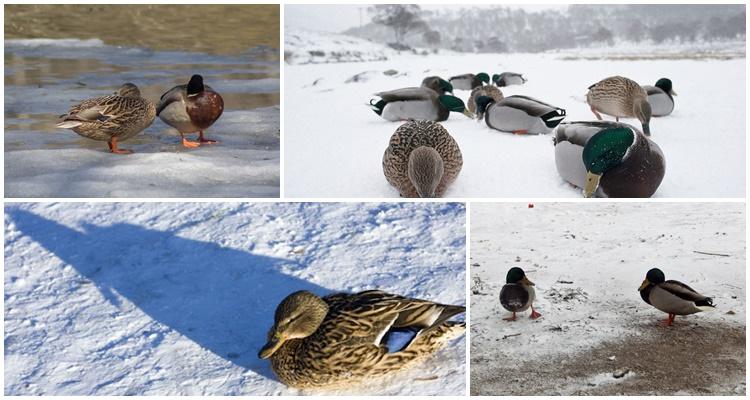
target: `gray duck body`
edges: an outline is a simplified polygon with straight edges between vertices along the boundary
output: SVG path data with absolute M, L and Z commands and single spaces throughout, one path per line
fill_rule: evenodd
M 641 296 L 644 301 L 657 309 L 666 313 L 678 315 L 689 315 L 703 311 L 702 306 L 712 306 L 712 299 L 699 293 L 687 285 L 678 281 L 672 280 L 668 280 L 658 284 L 651 284 L 641 291 Z
M 474 74 L 469 73 L 451 77 L 448 81 L 453 85 L 454 89 L 467 90 L 471 90 L 478 86 L 482 86 L 483 82 Z
M 587 171 L 582 158 L 583 150 L 590 138 L 603 130 L 618 127 L 626 127 L 634 133 L 635 139 L 623 161 L 620 165 L 604 173 L 601 178 L 598 188 L 594 194 L 598 197 L 637 197 L 644 198 L 651 197 L 658 188 L 665 174 L 665 161 L 663 153 L 658 145 L 635 128 L 627 124 L 610 121 L 563 122 L 557 129 L 555 139 L 555 161 L 558 172 L 563 179 L 577 187 L 581 188 L 585 187 Z
M 527 80 L 520 73 L 508 72 L 504 72 L 496 76 L 493 76 L 493 83 L 499 87 L 504 87 L 514 85 L 520 85 L 524 84 Z
M 530 97 L 524 96 L 508 96 L 497 102 L 491 103 L 487 108 L 485 114 L 485 123 L 491 128 L 505 132 L 524 134 L 549 134 L 565 117 L 565 110 Z
M 535 290 L 533 286 L 525 285 L 521 283 L 506 283 L 502 288 L 500 292 L 499 297 L 502 307 L 511 312 L 522 312 L 527 310 L 533 303 L 535 299 Z
M 674 99 L 670 94 L 657 87 L 645 85 L 641 87 L 647 92 L 647 98 L 650 105 L 651 105 L 652 115 L 657 117 L 666 116 L 672 113 L 674 109 Z
M 375 94 L 382 99 L 381 101 L 385 103 L 380 114 L 381 117 L 390 121 L 418 120 L 439 121 L 444 121 L 448 119 L 450 111 L 439 102 L 439 97 L 438 93 L 431 89 L 424 87 L 418 88 L 405 88 L 377 93 Z
M 443 164 L 443 174 L 437 186 L 435 193 L 437 197 L 441 197 L 449 185 L 456 179 L 460 172 L 463 164 L 462 154 L 457 143 L 444 127 L 438 123 L 431 121 L 409 121 L 398 128 L 393 134 L 385 151 L 382 162 L 383 170 L 387 181 L 398 190 L 402 197 L 420 197 L 417 189 L 409 176 L 409 161 L 411 153 L 417 148 L 424 147 L 434 149 L 439 154 Z

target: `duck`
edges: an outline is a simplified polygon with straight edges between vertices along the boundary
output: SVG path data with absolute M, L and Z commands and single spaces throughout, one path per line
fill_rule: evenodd
M 516 321 L 516 314 L 531 308 L 531 312 L 530 319 L 537 319 L 542 315 L 533 308 L 533 303 L 535 299 L 535 294 L 534 283 L 527 278 L 522 268 L 514 267 L 508 271 L 506 278 L 506 283 L 502 288 L 499 295 L 501 305 L 508 311 L 512 312 L 512 316 L 503 319 L 507 321 Z
M 422 87 L 418 88 L 411 87 L 376 93 L 379 98 L 370 100 L 370 106 L 375 113 L 385 119 L 391 121 L 417 120 L 444 121 L 448 119 L 450 112 L 460 112 L 470 118 L 475 116 L 467 110 L 463 101 L 457 97 L 449 95 L 439 95 L 434 90 Z
M 353 294 L 339 293 L 321 297 L 309 291 L 294 292 L 283 299 L 276 309 L 273 325 L 268 333 L 268 340 L 258 353 L 260 359 L 270 359 L 272 369 L 282 383 L 297 389 L 336 388 L 349 387 L 364 380 L 384 376 L 411 367 L 435 353 L 451 340 L 461 336 L 465 331 L 465 322 L 448 321 L 454 316 L 465 312 L 465 307 L 444 304 L 387 293 L 378 289 Z M 396 346 L 392 344 L 397 336 L 408 336 L 406 343 Z
M 616 117 L 617 123 L 621 117 L 638 119 L 642 125 L 643 133 L 648 136 L 650 135 L 650 121 L 652 112 L 646 91 L 633 80 L 620 76 L 613 76 L 602 80 L 590 86 L 586 98 L 591 110 L 598 120 L 602 120 L 601 113 Z
M 672 86 L 672 81 L 667 78 L 660 78 L 654 86 L 645 85 L 641 87 L 646 91 L 648 100 L 651 107 L 653 117 L 660 117 L 670 115 L 674 108 L 674 101 L 673 96 L 677 95 Z
M 504 72 L 500 74 L 493 74 L 492 81 L 496 86 L 501 87 L 524 84 L 527 80 L 523 75 L 519 73 L 509 72 Z
M 132 154 L 132 150 L 119 148 L 118 143 L 133 137 L 150 126 L 155 118 L 156 112 L 154 104 L 141 96 L 139 88 L 134 83 L 125 83 L 113 94 L 85 100 L 71 107 L 67 113 L 60 116 L 60 121 L 56 124 L 56 128 L 69 129 L 84 137 L 95 140 L 108 142 L 110 152 L 114 154 Z
M 431 89 L 440 95 L 452 94 L 453 90 L 453 86 L 447 81 L 437 76 L 431 76 L 423 79 L 420 87 Z
M 708 310 L 714 309 L 713 299 L 699 293 L 684 283 L 674 280 L 665 280 L 665 275 L 659 268 L 652 268 L 647 272 L 646 277 L 638 289 L 643 300 L 648 304 L 661 311 L 668 313 L 668 318 L 659 322 L 670 327 L 673 323 L 676 315 L 688 315 Z
M 222 97 L 208 85 L 204 85 L 202 75 L 194 74 L 186 85 L 177 85 L 163 94 L 157 107 L 157 114 L 162 121 L 178 130 L 182 138 L 182 145 L 187 148 L 193 148 L 198 147 L 202 144 L 210 144 L 217 143 L 217 141 L 204 138 L 204 131 L 212 125 L 223 113 L 224 105 Z M 186 138 L 184 134 L 199 132 L 198 142 L 191 141 Z
M 633 126 L 623 123 L 611 121 L 577 121 L 562 124 L 557 128 L 554 141 L 555 149 L 555 161 L 558 172 L 563 179 L 575 186 L 583 189 L 584 197 L 636 197 L 645 198 L 650 197 L 655 193 L 663 179 L 666 167 L 664 155 L 657 144 Z
M 396 188 L 402 197 L 417 198 L 415 197 L 428 198 L 441 197 L 451 183 L 455 181 L 461 170 L 463 164 L 462 153 L 456 141 L 441 124 L 431 121 L 415 121 L 405 122 L 394 132 L 384 153 L 382 163 L 384 175 L 389 184 Z
M 499 88 L 494 86 L 488 85 L 476 87 L 472 90 L 468 101 L 467 107 L 469 111 L 476 114 L 477 121 L 483 119 L 484 115 L 481 113 L 477 113 L 477 106 L 476 99 L 481 96 L 489 97 L 490 98 L 497 102 L 503 99 L 503 94 Z
M 471 90 L 478 86 L 482 86 L 490 81 L 490 76 L 486 73 L 482 72 L 475 75 L 470 73 L 456 76 L 450 78 L 449 81 L 455 89 L 466 90 Z
M 515 95 L 496 101 L 492 97 L 480 96 L 476 99 L 478 114 L 483 114 L 488 127 L 501 131 L 517 134 L 548 134 L 566 117 L 566 110 L 527 96 Z

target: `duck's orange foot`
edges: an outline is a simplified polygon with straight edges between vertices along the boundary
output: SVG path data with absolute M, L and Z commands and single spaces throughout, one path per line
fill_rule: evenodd
M 515 321 L 516 319 L 516 314 L 517 313 L 513 312 L 512 316 L 504 318 L 503 319 L 503 320 L 508 321 Z
M 132 150 L 128 149 L 122 149 L 116 148 L 118 149 L 110 149 L 110 152 L 114 154 L 132 154 L 133 152 Z
M 668 318 L 664 320 L 660 320 L 659 323 L 663 326 L 670 326 L 673 324 L 675 316 L 674 314 L 669 314 L 669 316 Z
M 530 319 L 536 319 L 542 316 L 542 314 L 541 314 L 536 311 L 532 309 L 532 312 L 530 316 Z
M 196 148 L 200 146 L 200 143 L 191 141 L 183 137 L 182 142 L 183 147 L 190 148 Z

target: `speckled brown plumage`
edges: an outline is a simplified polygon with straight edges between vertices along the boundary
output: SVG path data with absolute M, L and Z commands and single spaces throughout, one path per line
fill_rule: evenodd
M 477 119 L 481 120 L 483 118 L 484 114 L 477 113 L 476 97 L 483 96 L 492 98 L 496 102 L 501 100 L 504 97 L 501 91 L 498 87 L 490 85 L 473 88 L 468 101 L 468 110 L 472 112 L 477 114 Z
M 637 118 L 633 111 L 633 106 L 635 102 L 642 99 L 647 101 L 647 94 L 638 83 L 630 79 L 619 76 L 615 76 L 604 79 L 589 87 L 589 91 L 587 94 L 587 103 L 594 109 L 605 114 L 617 117 Z
M 409 121 L 398 128 L 392 136 L 383 157 L 383 171 L 388 182 L 397 189 L 402 197 L 419 197 L 417 190 L 409 178 L 408 169 L 410 152 L 421 146 L 434 148 L 442 159 L 444 172 L 437 187 L 436 194 L 439 197 L 443 195 L 448 185 L 454 181 L 460 172 L 463 164 L 462 154 L 457 143 L 444 127 L 438 123 L 430 121 Z
M 335 294 L 321 298 L 328 305 L 328 313 L 316 331 L 306 338 L 287 340 L 271 357 L 272 368 L 282 383 L 297 388 L 343 388 L 369 378 L 378 377 L 410 367 L 437 351 L 449 340 L 464 333 L 465 323 L 447 321 L 450 317 L 465 311 L 464 307 L 445 305 L 423 300 L 409 298 L 374 290 L 353 294 Z M 379 342 L 389 327 L 398 328 L 409 327 L 422 330 L 403 350 L 389 353 L 387 346 Z

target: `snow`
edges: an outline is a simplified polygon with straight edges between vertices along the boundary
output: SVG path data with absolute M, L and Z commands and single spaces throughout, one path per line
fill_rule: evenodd
M 471 207 L 471 320 L 472 394 L 475 374 L 496 375 L 492 370 L 503 359 L 508 366 L 515 362 L 540 363 L 558 357 L 568 360 L 607 342 L 622 342 L 630 336 L 645 337 L 661 334 L 649 329 L 667 315 L 644 303 L 637 290 L 649 269 L 659 267 L 669 279 L 677 280 L 714 299 L 716 310 L 676 318 L 674 331 L 690 329 L 687 325 L 710 327 L 734 326 L 743 329 L 746 321 L 745 256 L 745 204 L 739 203 L 536 203 L 532 209 L 525 204 L 509 203 L 504 204 L 474 203 Z M 508 322 L 501 319 L 510 315 L 499 303 L 498 294 L 505 282 L 507 271 L 514 266 L 521 267 L 535 284 L 536 294 L 535 309 L 543 315 L 537 320 L 529 319 L 530 310 L 518 315 L 517 321 Z M 603 376 L 592 376 L 588 382 L 594 385 L 613 383 Z M 564 378 L 568 367 L 557 366 L 557 370 Z M 571 394 L 574 388 L 558 389 L 563 394 Z M 577 381 L 576 390 L 587 385 Z M 642 393 L 658 388 L 642 388 Z M 489 389 L 476 388 L 486 394 Z M 691 333 L 683 335 L 689 340 Z
M 4 378 L 6 395 L 269 395 L 318 394 L 424 395 L 465 393 L 465 340 L 463 336 L 415 368 L 339 392 L 303 392 L 287 388 L 276 380 L 267 361 L 256 358 L 271 325 L 276 304 L 292 291 L 303 289 L 322 295 L 334 292 L 355 292 L 373 288 L 450 304 L 465 305 L 465 208 L 461 203 L 401 203 L 379 204 L 353 203 L 75 203 L 11 204 L 5 207 L 5 349 Z
M 5 195 L 12 197 L 279 197 L 280 122 L 278 62 L 265 61 L 268 56 L 251 49 L 245 54 L 230 56 L 109 46 L 96 39 L 20 39 L 5 41 L 6 60 L 5 115 Z M 135 150 L 133 155 L 109 155 L 106 143 L 83 138 L 71 131 L 55 128 L 58 116 L 83 99 L 109 94 L 126 81 L 137 83 L 145 98 L 156 101 L 163 92 L 177 84 L 183 83 L 194 73 L 202 73 L 207 84 L 222 94 L 225 104 L 224 114 L 206 132 L 206 137 L 218 140 L 220 144 L 191 149 L 182 148 L 177 131 L 156 118 L 151 126 L 134 138 L 121 143 L 123 148 Z
M 367 105 L 375 92 L 419 85 L 425 76 L 436 75 L 446 77 L 469 72 L 498 73 L 508 71 L 523 73 L 528 79 L 527 84 L 502 88 L 504 95 L 524 94 L 566 109 L 568 121 L 595 120 L 585 101 L 587 87 L 603 78 L 617 74 L 629 77 L 642 84 L 653 85 L 660 77 L 670 77 L 677 93 L 675 110 L 671 116 L 651 120 L 652 139 L 663 149 L 667 165 L 665 178 L 654 197 L 745 197 L 745 146 L 746 105 L 744 90 L 746 81 L 744 51 L 740 55 L 699 57 L 687 50 L 661 58 L 647 54 L 635 55 L 627 48 L 620 51 L 628 57 L 610 58 L 610 52 L 593 57 L 591 51 L 532 54 L 440 54 L 425 56 L 400 54 L 383 61 L 294 65 L 285 66 L 285 195 L 295 197 L 398 197 L 398 192 L 389 186 L 382 173 L 381 159 L 390 137 L 400 124 L 380 119 Z M 580 197 L 582 192 L 563 181 L 555 167 L 552 136 L 518 136 L 492 130 L 483 122 L 472 121 L 460 114 L 453 113 L 443 124 L 458 142 L 464 157 L 464 166 L 458 178 L 446 193 L 446 197 L 458 198 L 503 197 Z M 346 83 L 349 78 L 367 71 L 367 79 Z M 466 101 L 469 91 L 456 90 L 455 94 Z M 626 119 L 628 123 L 639 126 L 638 120 Z M 389 70 L 398 71 L 394 76 L 384 75 Z

